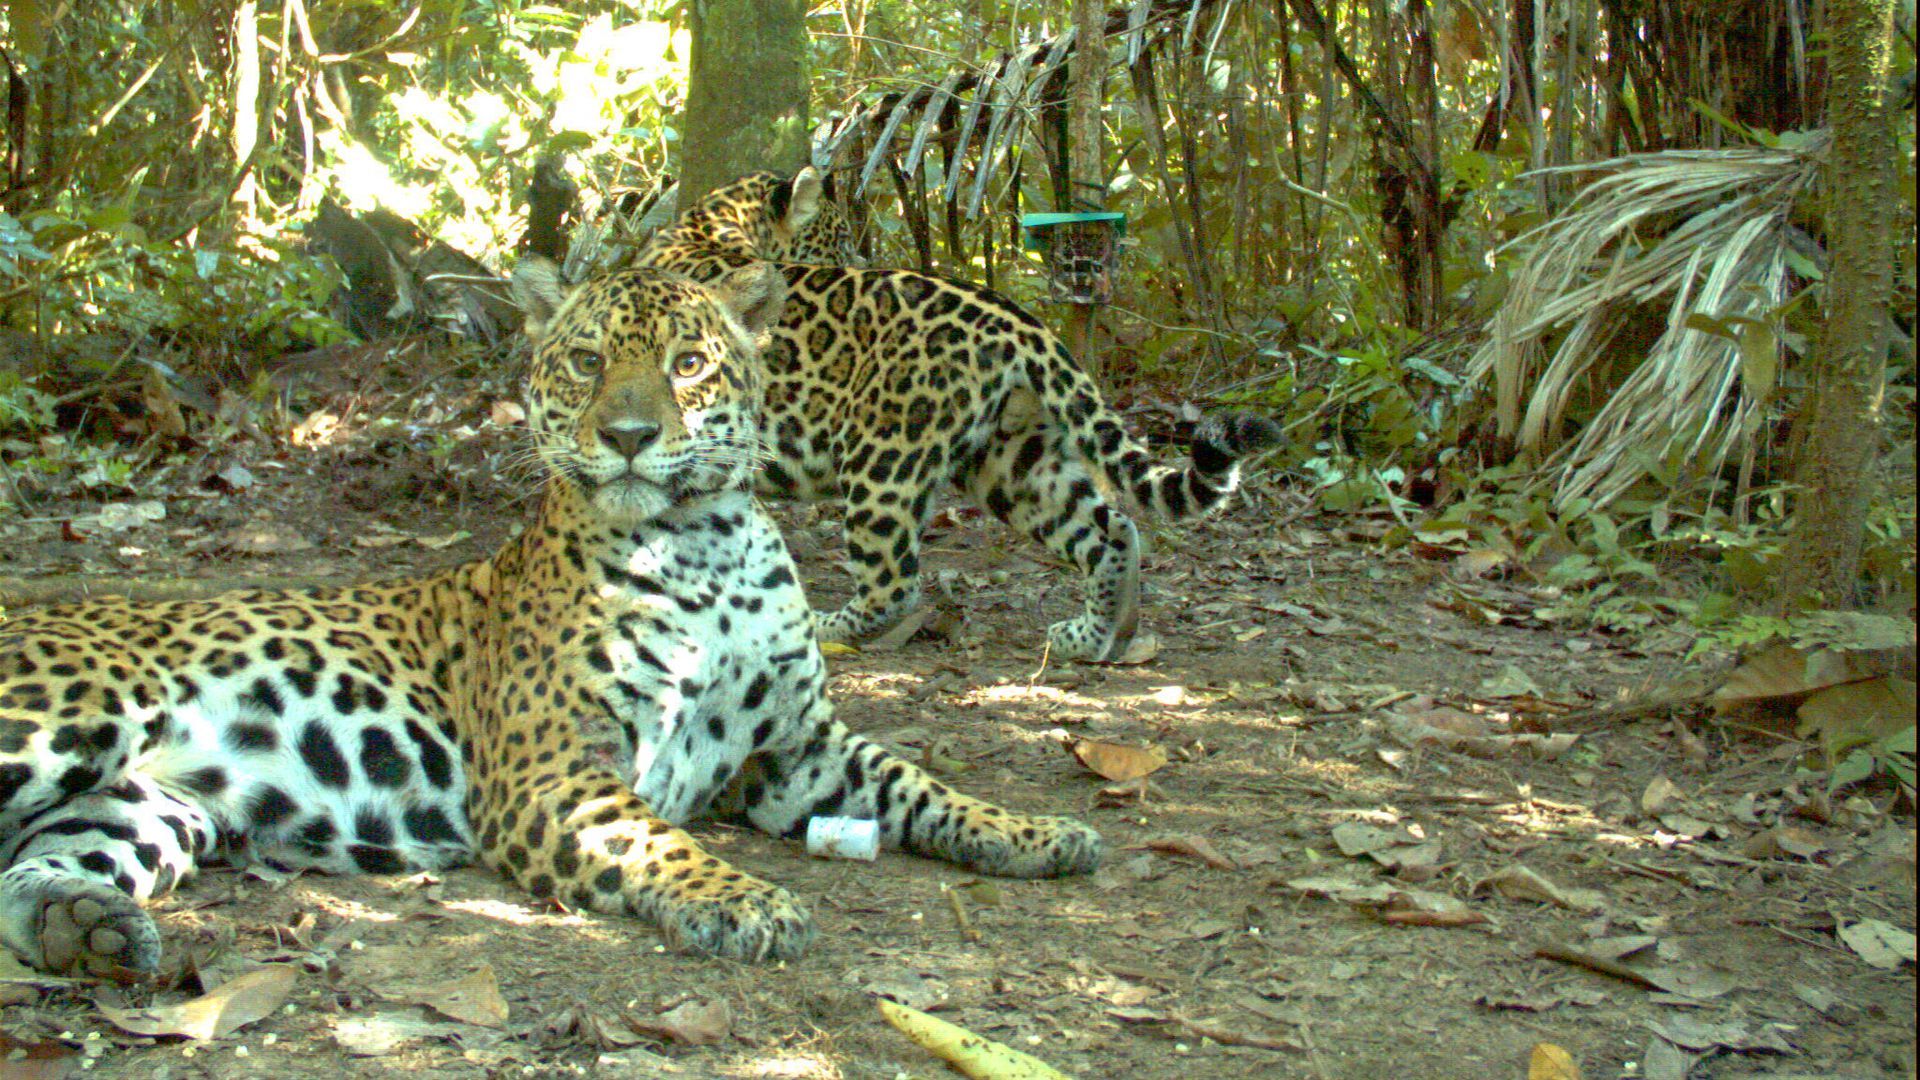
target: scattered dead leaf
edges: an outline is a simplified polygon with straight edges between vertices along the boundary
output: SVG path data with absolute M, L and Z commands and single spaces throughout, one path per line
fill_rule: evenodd
M 1817 690 L 1800 705 L 1798 733 L 1803 736 L 1818 735 L 1830 758 L 1836 758 L 1852 747 L 1870 743 L 1913 727 L 1916 721 L 1915 682 L 1888 675 L 1867 680 L 1838 684 Z
M 1869 965 L 1884 970 L 1896 970 L 1902 963 L 1911 964 L 1916 963 L 1916 941 L 1915 934 L 1877 919 L 1865 919 L 1841 928 L 1838 933 L 1839 938 Z
M 166 511 L 164 503 L 159 500 L 145 500 L 132 503 L 114 503 L 103 506 L 86 524 L 101 531 L 121 531 L 165 519 Z
M 1240 1046 L 1279 1051 L 1301 1051 L 1307 1049 L 1302 1043 L 1282 1036 L 1263 1035 L 1231 1028 L 1213 1018 L 1191 1019 L 1175 1013 L 1168 1013 L 1167 1020 L 1178 1027 L 1198 1037 L 1207 1038 L 1224 1045 Z
M 1515 865 L 1503 869 L 1477 883 L 1474 892 L 1491 891 L 1510 899 L 1537 901 L 1573 910 L 1596 912 L 1604 907 L 1604 897 L 1596 890 L 1560 887 L 1526 867 Z
M 201 1040 L 218 1038 L 272 1014 L 291 992 L 298 978 L 298 969 L 291 965 L 274 964 L 244 974 L 199 997 L 175 1004 L 135 1009 L 124 1009 L 102 1004 L 98 1008 L 111 1023 L 132 1034 L 148 1036 L 180 1036 Z
M 484 1027 L 501 1027 L 507 1022 L 509 1009 L 499 990 L 495 971 L 489 963 L 470 964 L 467 958 L 448 952 L 436 954 L 405 946 L 383 946 L 351 952 L 348 970 L 375 994 L 388 1000 L 422 1005 L 453 1020 Z M 465 972 L 453 978 L 425 976 L 422 972 Z
M 1766 1024 L 1756 1031 L 1736 1021 L 1714 1022 L 1680 1012 L 1664 1020 L 1650 1023 L 1649 1027 L 1662 1038 L 1686 1050 L 1701 1051 L 1728 1050 L 1738 1052 L 1763 1051 L 1777 1053 L 1791 1053 L 1793 1048 L 1785 1039 L 1780 1024 Z
M 1749 837 L 1741 846 L 1741 853 L 1749 858 L 1760 859 L 1778 859 L 1785 858 L 1810 860 L 1827 850 L 1827 845 L 1815 834 L 1808 829 L 1782 823 Z
M 628 1014 L 627 1023 L 637 1032 L 670 1042 L 693 1046 L 714 1045 L 731 1035 L 733 1020 L 731 1010 L 724 1000 L 695 998 L 646 1018 Z
M 333 1022 L 331 1034 L 336 1042 L 351 1055 L 366 1057 L 385 1056 L 411 1042 L 434 1038 L 450 1038 L 474 1030 L 471 1026 L 442 1020 L 434 1020 L 410 1013 L 381 1013 L 365 1017 L 340 1017 Z
M 1187 856 L 1199 859 L 1209 867 L 1220 870 L 1238 870 L 1238 866 L 1233 860 L 1221 854 L 1206 840 L 1196 836 L 1182 835 L 1162 837 L 1151 839 L 1143 846 L 1147 849 L 1164 854 Z
M 1471 580 L 1486 577 L 1508 564 L 1511 559 L 1506 552 L 1493 549 L 1480 548 L 1467 551 L 1454 558 L 1449 565 L 1448 572 L 1457 580 Z
M 1527 1080 L 1582 1080 L 1582 1073 L 1569 1052 L 1554 1044 L 1542 1042 L 1534 1044 L 1529 1056 Z
M 1164 748 L 1157 746 L 1142 747 L 1085 739 L 1075 739 L 1069 745 L 1070 751 L 1086 768 L 1105 779 L 1118 782 L 1135 780 L 1155 772 L 1167 763 L 1168 755 Z
M 1663 775 L 1656 775 L 1647 785 L 1640 798 L 1640 806 L 1643 813 L 1651 817 L 1659 815 L 1662 811 L 1684 799 L 1683 791 L 1673 782 Z
M 419 545 L 430 550 L 441 550 L 452 546 L 471 537 L 472 533 L 468 530 L 458 530 L 452 533 L 437 537 L 429 537 L 423 536 L 414 538 Z
M 1465 734 L 1426 723 L 1422 716 L 1406 716 L 1394 715 L 1387 718 L 1388 732 L 1395 740 L 1408 747 L 1431 745 L 1475 757 L 1492 759 L 1510 756 L 1520 752 L 1545 760 L 1553 760 L 1564 754 L 1578 742 L 1579 735 L 1572 733 L 1541 734 L 1537 733 L 1485 735 Z M 1458 715 L 1449 722 L 1453 726 L 1464 726 L 1456 717 L 1472 715 L 1447 710 Z

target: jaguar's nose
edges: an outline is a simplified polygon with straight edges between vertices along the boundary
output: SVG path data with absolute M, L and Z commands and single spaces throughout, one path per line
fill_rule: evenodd
M 627 419 L 611 422 L 598 428 L 597 433 L 602 442 L 630 461 L 657 440 L 661 430 L 660 424 L 648 421 Z

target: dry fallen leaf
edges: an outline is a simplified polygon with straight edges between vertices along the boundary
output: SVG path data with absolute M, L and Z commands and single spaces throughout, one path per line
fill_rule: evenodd
M 1153 838 L 1144 845 L 1147 849 L 1165 854 L 1188 856 L 1199 859 L 1211 868 L 1222 870 L 1238 870 L 1238 866 L 1233 860 L 1221 854 L 1205 839 L 1194 836 L 1183 835 Z
M 1297 1051 L 1307 1049 L 1302 1043 L 1282 1037 L 1265 1036 L 1229 1028 L 1212 1019 L 1197 1020 L 1188 1018 L 1175 1013 L 1169 1013 L 1167 1018 L 1169 1022 L 1198 1037 L 1210 1039 L 1219 1044 L 1252 1047 L 1262 1049 L 1284 1051 Z
M 384 1013 L 366 1017 L 342 1017 L 335 1020 L 331 1031 L 335 1041 L 350 1054 L 363 1057 L 384 1056 L 413 1041 L 430 1038 L 456 1037 L 473 1029 L 469 1026 L 442 1020 L 432 1020 L 410 1013 Z
M 499 990 L 493 966 L 484 962 L 474 966 L 464 957 L 449 952 L 430 952 L 398 945 L 369 948 L 352 953 L 348 970 L 375 994 L 391 1001 L 422 1005 L 454 1020 L 485 1027 L 501 1027 L 507 1022 L 509 1009 Z M 430 972 L 465 972 L 453 977 L 423 975 Z
M 1115 743 L 1084 739 L 1075 739 L 1069 745 L 1069 749 L 1078 760 L 1091 771 L 1105 779 L 1118 782 L 1130 781 L 1149 775 L 1164 766 L 1168 760 L 1167 752 L 1162 747 L 1154 746 L 1144 748 Z
M 1671 805 L 1684 799 L 1684 794 L 1678 786 L 1663 775 L 1656 775 L 1648 784 L 1641 796 L 1640 803 L 1642 812 L 1649 816 L 1656 816 Z
M 627 1022 L 635 1031 L 667 1041 L 693 1046 L 712 1045 L 721 1042 L 731 1033 L 732 1015 L 727 1003 L 720 999 L 691 999 L 663 1012 L 647 1017 L 627 1015 Z
M 1473 891 L 1478 892 L 1489 889 L 1506 898 L 1537 901 L 1571 909 L 1591 912 L 1600 910 L 1605 905 L 1602 896 L 1595 890 L 1567 888 L 1556 885 L 1526 867 L 1510 865 L 1478 883 Z
M 1527 1080 L 1582 1080 L 1582 1074 L 1576 1062 L 1566 1050 L 1554 1044 L 1542 1042 L 1534 1045 L 1530 1053 Z
M 1749 837 L 1741 846 L 1742 855 L 1755 859 L 1789 858 L 1810 860 L 1827 849 L 1827 845 L 1810 830 L 1783 823 Z
M 204 995 L 178 1004 L 128 1010 L 100 1004 L 100 1011 L 109 1021 L 132 1034 L 148 1036 L 180 1036 L 203 1040 L 221 1037 L 272 1014 L 291 992 L 300 972 L 293 965 L 273 964 L 239 976 Z
M 1818 734 L 1830 757 L 1836 757 L 1852 747 L 1873 742 L 1914 726 L 1916 717 L 1915 682 L 1890 675 L 1872 679 L 1829 686 L 1817 691 L 1800 706 L 1798 733 L 1805 736 Z
M 1885 970 L 1895 970 L 1904 962 L 1910 964 L 1916 963 L 1916 940 L 1914 932 L 1906 931 L 1880 920 L 1867 919 L 1842 927 L 1837 935 L 1869 965 Z
M 414 537 L 415 541 L 423 547 L 433 550 L 442 550 L 471 537 L 471 532 L 467 530 L 458 530 L 445 536 L 433 537 Z
M 455 1020 L 485 1027 L 501 1027 L 508 1019 L 508 1006 L 500 992 L 494 971 L 490 964 L 484 962 L 468 974 L 453 981 L 419 986 L 407 998 Z
M 1485 577 L 1509 563 L 1509 556 L 1503 551 L 1481 548 L 1467 551 L 1453 559 L 1447 571 L 1457 580 L 1470 580 Z

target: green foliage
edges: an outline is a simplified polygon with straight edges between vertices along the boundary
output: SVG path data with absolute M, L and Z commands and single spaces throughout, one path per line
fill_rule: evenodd
M 1916 728 L 1909 726 L 1902 730 L 1887 735 L 1854 749 L 1833 768 L 1829 780 L 1829 790 L 1834 791 L 1863 781 L 1878 773 L 1887 775 L 1911 792 L 1916 785 Z
M 53 401 L 49 396 L 10 373 L 0 373 L 0 436 L 16 435 L 31 436 L 52 430 L 55 424 Z
M 271 354 L 343 340 L 345 332 L 322 312 L 341 279 L 329 263 L 312 258 L 288 240 L 243 238 L 222 247 L 188 245 L 154 239 L 119 206 L 88 206 L 68 194 L 52 208 L 28 214 L 24 222 L 0 221 L 0 281 L 14 280 L 41 293 L 41 303 L 14 308 L 12 321 L 48 337 L 119 330 L 132 340 L 164 335 L 176 340 L 220 343 L 222 349 Z

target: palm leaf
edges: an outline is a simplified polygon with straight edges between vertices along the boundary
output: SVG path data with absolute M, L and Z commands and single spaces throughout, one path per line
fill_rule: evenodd
M 1602 506 L 1624 494 L 1663 463 L 1696 477 L 1715 475 L 1756 431 L 1766 391 L 1743 384 L 1740 343 L 1709 329 L 1714 325 L 1775 321 L 1789 289 L 1790 211 L 1812 182 L 1825 140 L 1813 140 L 1803 148 L 1656 152 L 1540 172 L 1599 172 L 1561 214 L 1501 248 L 1522 253 L 1487 338 L 1469 365 L 1469 378 L 1493 385 L 1499 432 L 1543 460 L 1559 506 L 1580 498 Z M 1561 441 L 1566 410 L 1637 307 L 1656 302 L 1667 304 L 1665 327 L 1646 355 L 1575 437 Z

